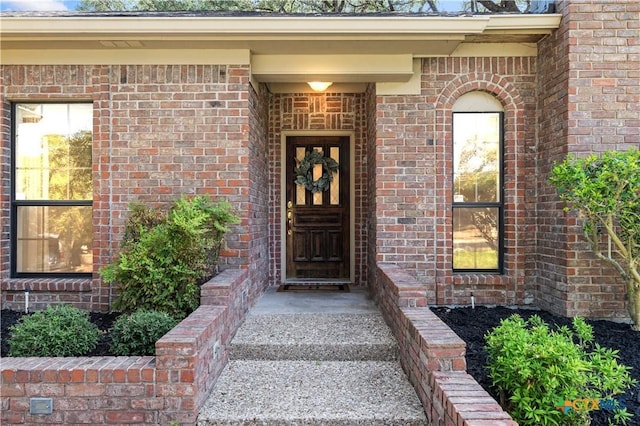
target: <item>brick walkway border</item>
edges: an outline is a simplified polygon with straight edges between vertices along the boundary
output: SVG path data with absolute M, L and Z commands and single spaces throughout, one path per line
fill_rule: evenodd
M 465 342 L 459 337 L 427 307 L 426 291 L 415 279 L 396 265 L 378 263 L 372 287 L 373 294 L 399 343 L 401 363 L 421 401 L 430 424 L 436 426 L 512 426 L 517 425 L 492 397 L 466 372 Z

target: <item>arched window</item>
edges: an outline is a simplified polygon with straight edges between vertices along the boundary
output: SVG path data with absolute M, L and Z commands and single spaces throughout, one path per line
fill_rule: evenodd
M 502 272 L 503 262 L 503 118 L 503 108 L 500 102 L 488 93 L 478 91 L 468 93 L 460 97 L 453 106 L 453 197 L 452 201 L 453 223 L 453 272 Z

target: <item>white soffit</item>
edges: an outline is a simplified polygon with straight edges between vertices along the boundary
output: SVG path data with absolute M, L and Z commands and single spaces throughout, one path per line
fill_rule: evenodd
M 376 95 L 417 95 L 421 93 L 421 71 L 422 59 L 414 59 L 412 64 L 413 70 L 413 75 L 407 82 L 377 82 L 376 87 Z
M 413 74 L 413 59 L 411 54 L 402 54 L 398 55 L 253 55 L 251 61 L 251 71 L 255 79 L 262 82 L 272 82 L 276 83 L 318 81 L 344 82 L 408 81 Z

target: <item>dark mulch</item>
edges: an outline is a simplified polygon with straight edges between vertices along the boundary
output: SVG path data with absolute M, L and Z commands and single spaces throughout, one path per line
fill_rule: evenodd
M 534 314 L 539 315 L 547 324 L 571 325 L 571 320 L 542 311 L 504 308 L 500 307 L 491 308 L 483 307 L 472 308 L 468 307 L 454 309 L 440 307 L 431 309 L 453 330 L 467 343 L 467 371 L 497 400 L 497 392 L 492 388 L 486 367 L 486 353 L 484 349 L 484 335 L 499 324 L 501 319 L 506 318 L 515 313 L 527 318 Z M 587 321 L 593 328 L 595 341 L 602 346 L 619 350 L 619 363 L 632 367 L 631 374 L 640 383 L 640 332 L 631 331 L 630 325 L 608 321 Z M 634 418 L 627 425 L 640 426 L 640 384 L 628 391 L 624 396 L 628 411 L 635 413 Z M 607 425 L 605 412 L 593 411 L 592 416 L 592 426 Z
M 108 356 L 113 355 L 109 352 L 110 340 L 109 331 L 119 314 L 113 313 L 100 313 L 92 312 L 90 315 L 90 321 L 97 326 L 101 330 L 102 334 L 101 338 L 96 349 L 86 356 Z M 5 309 L 1 311 L 1 320 L 0 324 L 1 328 L 1 357 L 7 356 L 8 352 L 9 327 L 17 323 L 24 314 L 23 312 L 8 310 Z

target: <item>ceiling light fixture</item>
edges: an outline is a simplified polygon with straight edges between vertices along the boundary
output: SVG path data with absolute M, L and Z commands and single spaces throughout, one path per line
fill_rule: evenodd
M 314 81 L 306 83 L 311 87 L 311 89 L 317 92 L 322 92 L 324 91 L 333 84 L 333 82 L 315 81 Z

